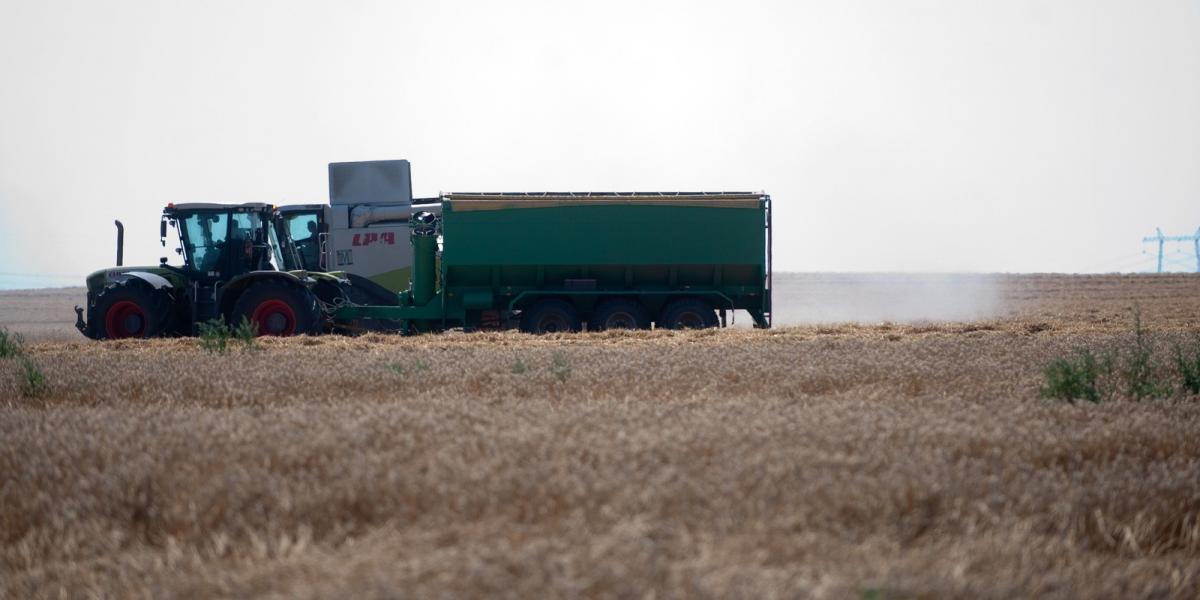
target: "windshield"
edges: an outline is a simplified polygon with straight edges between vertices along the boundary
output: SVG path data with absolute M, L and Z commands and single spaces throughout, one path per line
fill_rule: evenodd
M 319 258 L 318 224 L 318 215 L 314 213 L 292 213 L 284 216 L 285 230 L 293 245 L 300 262 L 299 268 L 307 270 L 318 270 Z
M 189 216 L 184 220 L 186 233 L 186 239 L 184 246 L 187 259 L 195 270 L 205 272 L 217 271 L 221 252 L 228 234 L 228 215 L 221 213 L 198 213 Z
M 258 214 L 254 213 L 236 213 L 231 216 L 233 221 L 231 230 L 235 240 L 239 241 L 246 240 L 253 240 L 255 232 L 259 229 L 261 222 Z
M 227 213 L 221 212 L 198 212 L 183 218 L 185 239 L 184 246 L 186 258 L 194 270 L 206 273 L 218 272 L 230 275 L 255 269 L 256 256 L 253 249 L 256 241 L 256 235 L 261 227 L 260 214 L 248 212 Z

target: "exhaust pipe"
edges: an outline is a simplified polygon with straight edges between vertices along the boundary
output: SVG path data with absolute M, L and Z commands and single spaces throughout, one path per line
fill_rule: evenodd
M 410 224 L 411 230 L 410 239 L 413 249 L 413 260 L 410 281 L 409 296 L 414 306 L 423 306 L 435 297 L 437 237 L 437 221 L 434 215 L 427 213 L 417 213 Z
M 411 240 L 413 247 L 413 263 L 410 288 L 412 301 L 417 306 L 422 306 L 429 302 L 435 294 L 436 250 L 436 232 L 428 232 L 414 231 L 411 236 Z
M 115 220 L 114 223 L 117 229 L 116 267 L 123 266 L 123 249 L 124 227 L 120 220 Z

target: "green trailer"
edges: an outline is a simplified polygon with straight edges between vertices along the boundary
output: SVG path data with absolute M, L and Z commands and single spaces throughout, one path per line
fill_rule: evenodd
M 534 333 L 622 328 L 695 328 L 723 326 L 734 311 L 745 311 L 759 329 L 771 325 L 771 199 L 763 193 L 715 193 L 543 193 L 449 194 L 442 197 L 441 215 L 427 214 L 410 222 L 413 263 L 412 283 L 400 296 L 400 306 L 344 305 L 334 313 L 335 324 L 352 330 L 361 322 L 395 321 L 409 333 L 459 328 L 496 329 L 515 327 Z

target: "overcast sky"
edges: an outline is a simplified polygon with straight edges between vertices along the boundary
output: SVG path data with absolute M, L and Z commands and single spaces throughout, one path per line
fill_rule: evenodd
M 1140 239 L 1161 225 L 1168 233 L 1190 234 L 1200 226 L 1200 0 L 701 2 L 150 2 L 0 1 L 0 272 L 81 274 L 113 263 L 114 217 L 127 224 L 126 263 L 157 263 L 157 217 L 165 202 L 318 202 L 327 200 L 327 162 L 405 157 L 413 162 L 414 191 L 669 190 L 766 190 L 776 202 L 777 268 L 794 271 L 1099 271 L 1146 268 Z

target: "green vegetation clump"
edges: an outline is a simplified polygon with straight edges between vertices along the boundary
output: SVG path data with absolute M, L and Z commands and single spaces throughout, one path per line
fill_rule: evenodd
M 243 316 L 241 322 L 232 331 L 232 335 L 242 344 L 245 349 L 253 349 L 255 340 L 257 336 L 258 330 L 257 324 Z
M 1077 348 L 1072 356 L 1054 358 L 1043 369 L 1044 384 L 1040 391 L 1043 397 L 1063 400 L 1073 403 L 1078 400 L 1098 402 L 1120 395 L 1135 401 L 1169 397 L 1175 389 L 1192 394 L 1200 393 L 1200 331 L 1193 334 L 1193 343 L 1186 346 L 1178 344 L 1174 346 L 1174 370 L 1169 369 L 1155 352 L 1155 342 L 1143 326 L 1139 308 L 1134 308 L 1132 338 L 1107 350 L 1099 357 L 1089 349 Z M 1177 386 L 1169 378 L 1172 373 L 1179 377 Z
M 33 360 L 27 356 L 22 356 L 21 387 L 21 393 L 24 398 L 35 398 L 44 395 L 48 390 L 48 383 L 44 374 Z
M 244 317 L 236 327 L 226 324 L 222 316 L 211 320 L 198 324 L 199 344 L 202 349 L 210 353 L 223 354 L 228 352 L 232 341 L 239 342 L 245 350 L 253 350 L 258 331 L 258 325 Z
M 1100 384 L 1103 377 L 1112 373 L 1114 360 L 1111 354 L 1099 359 L 1088 349 L 1079 349 L 1073 357 L 1053 359 L 1044 369 L 1044 375 L 1046 382 L 1041 391 L 1043 397 L 1059 399 L 1073 403 L 1077 400 L 1084 400 L 1095 403 L 1102 401 L 1103 395 Z
M 18 334 L 10 332 L 5 327 L 0 327 L 0 359 L 10 358 L 19 359 L 21 363 L 20 380 L 20 387 L 21 395 L 26 398 L 33 398 L 43 396 L 48 390 L 48 382 L 43 372 L 26 350 L 23 338 Z
M 1200 331 L 1193 332 L 1191 343 L 1187 344 L 1175 344 L 1174 349 L 1174 361 L 1177 372 L 1180 378 L 1180 384 L 1183 392 L 1189 394 L 1200 394 Z
M 1126 386 L 1126 392 L 1129 397 L 1136 400 L 1163 397 L 1170 394 L 1170 387 L 1162 378 L 1156 362 L 1152 344 L 1142 326 L 1140 309 L 1134 308 L 1134 339 L 1124 350 L 1124 368 L 1122 372 Z
M 230 349 L 231 342 L 238 342 L 244 350 L 256 350 L 255 342 L 258 335 L 258 325 L 244 316 L 237 326 L 226 324 L 223 315 L 205 322 L 197 323 L 198 340 L 199 346 L 208 353 L 219 354 L 226 354 Z
M 9 332 L 6 328 L 0 326 L 0 359 L 18 357 L 24 355 L 24 342 L 22 337 L 18 334 Z
M 229 327 L 225 324 L 223 316 L 206 322 L 198 323 L 199 344 L 202 349 L 209 353 L 224 354 L 228 351 L 228 346 L 232 333 Z

